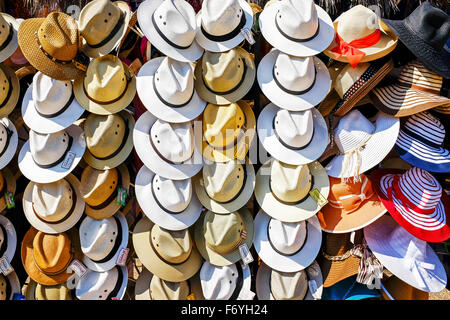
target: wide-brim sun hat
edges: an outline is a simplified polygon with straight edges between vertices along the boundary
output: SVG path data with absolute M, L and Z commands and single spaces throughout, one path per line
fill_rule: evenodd
M 15 126 L 12 121 L 7 118 L 2 118 L 4 119 L 0 119 L 3 125 L 7 130 L 8 131 L 9 130 L 6 135 L 7 137 L 7 144 L 6 149 L 4 149 L 3 153 L 0 157 L 0 170 L 6 167 L 11 161 L 14 157 L 16 153 L 18 145 L 18 135 L 17 130 Z
M 2 63 L 0 63 L 0 67 L 10 81 L 9 86 L 11 92 L 8 94 L 0 109 L 0 117 L 5 117 L 9 115 L 13 111 L 17 104 L 19 100 L 20 94 L 20 83 L 18 78 L 15 72 L 9 67 Z
M 2 46 L 3 47 L 0 51 L 0 62 L 2 62 L 9 58 L 16 50 L 18 47 L 18 41 L 17 34 L 20 23 L 13 17 L 5 13 L 0 13 L 5 21 L 10 24 L 10 33 Z
M 6 192 L 10 192 L 13 196 L 15 194 L 17 185 L 16 180 L 13 174 L 9 168 L 6 167 L 2 169 L 1 174 L 3 177 L 5 186 L 2 191 L 1 189 L 0 191 L 2 194 Z M 0 200 L 0 213 L 1 215 L 6 208 L 7 208 L 7 204 L 6 199 L 5 197 L 1 197 Z
M 0 226 L 2 233 L 3 231 L 4 239 L 1 247 L 7 246 L 4 249 L 3 254 L 0 258 L 5 260 L 10 263 L 12 261 L 16 251 L 17 241 L 17 234 L 14 226 L 9 219 L 2 215 L 0 215 Z

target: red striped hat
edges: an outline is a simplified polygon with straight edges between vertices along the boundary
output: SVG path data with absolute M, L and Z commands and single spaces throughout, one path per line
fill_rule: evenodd
M 450 202 L 446 193 L 442 191 L 442 187 L 434 177 L 426 171 L 416 167 L 413 167 L 407 171 L 391 169 L 380 169 L 373 172 L 371 176 L 376 191 L 381 201 L 393 218 L 404 228 L 416 237 L 429 242 L 443 242 L 450 238 L 450 232 L 448 210 Z

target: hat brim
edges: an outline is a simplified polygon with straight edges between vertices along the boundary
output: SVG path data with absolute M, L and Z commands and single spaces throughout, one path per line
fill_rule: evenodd
M 314 85 L 310 89 L 308 92 L 298 95 L 288 93 L 278 86 L 274 78 L 273 70 L 278 54 L 281 52 L 277 50 L 272 50 L 263 57 L 258 67 L 257 77 L 258 83 L 265 96 L 276 105 L 290 111 L 302 111 L 313 108 L 326 98 L 330 90 L 331 84 L 331 80 L 330 75 L 326 66 L 321 60 L 316 57 L 313 57 L 316 72 Z
M 18 48 L 18 44 L 17 33 L 20 25 L 18 21 L 13 17 L 5 13 L 0 13 L 2 15 L 6 22 L 8 22 L 12 28 L 13 35 L 11 40 L 9 44 L 0 52 L 0 62 L 2 62 L 9 58 L 16 50 Z
M 147 167 L 153 172 L 167 179 L 180 180 L 191 178 L 200 171 L 203 166 L 203 160 L 200 152 L 201 148 L 201 135 L 194 131 L 194 143 L 195 143 L 193 155 L 190 159 L 182 164 L 172 164 L 161 158 L 151 144 L 149 135 L 153 124 L 158 120 L 151 113 L 147 111 L 137 120 L 133 133 L 133 140 L 136 152 L 139 157 L 146 167 Z
M 135 121 L 133 116 L 130 112 L 126 110 L 121 110 L 119 114 L 127 124 L 129 132 L 127 139 L 124 145 L 120 151 L 113 157 L 109 159 L 98 159 L 92 154 L 87 147 L 83 158 L 87 164 L 96 169 L 101 170 L 105 170 L 115 168 L 124 162 L 128 158 L 131 153 L 133 149 L 133 132 L 135 125 Z
M 195 78 L 195 88 L 198 94 L 201 98 L 209 103 L 212 103 L 218 105 L 224 105 L 236 102 L 244 97 L 251 89 L 253 85 L 255 79 L 256 73 L 256 69 L 254 61 L 250 53 L 239 47 L 235 49 L 240 53 L 240 54 L 243 59 L 247 69 L 243 79 L 238 87 L 236 87 L 234 91 L 228 94 L 220 95 L 209 90 L 206 86 L 203 80 L 202 63 L 203 56 L 197 63 L 194 72 Z
M 135 184 L 136 198 L 140 207 L 144 213 L 150 220 L 164 229 L 176 231 L 187 229 L 197 221 L 202 211 L 202 206 L 193 191 L 189 204 L 185 210 L 176 214 L 171 214 L 165 211 L 163 207 L 162 209 L 154 197 L 154 193 L 152 191 L 152 183 L 155 173 L 151 172 L 148 168 L 142 166 L 137 175 Z
M 276 300 L 273 296 L 271 292 L 271 273 L 272 269 L 264 263 L 261 263 L 258 269 L 256 277 L 256 292 L 258 299 L 263 301 L 270 300 Z M 317 294 L 321 297 L 323 290 L 323 277 L 317 262 L 312 263 L 316 265 L 317 273 L 315 270 L 311 270 L 311 265 L 305 269 L 309 281 L 314 280 L 317 286 Z M 308 286 L 307 292 L 303 300 L 315 300 L 312 295 L 311 291 Z
M 233 264 L 238 262 L 241 258 L 239 248 L 237 248 L 230 253 L 225 255 L 220 254 L 216 252 L 209 248 L 206 242 L 203 231 L 203 226 L 204 218 L 206 211 L 202 213 L 200 218 L 195 225 L 195 229 L 194 236 L 197 248 L 200 253 L 205 260 L 216 266 L 225 266 Z M 250 250 L 254 241 L 255 229 L 252 213 L 246 208 L 242 208 L 238 210 L 244 222 L 246 227 L 247 237 L 244 242 Z
M 302 270 L 311 265 L 318 254 L 322 243 L 322 231 L 317 216 L 313 216 L 306 221 L 307 235 L 305 242 L 301 249 L 293 255 L 284 255 L 276 251 L 273 247 L 269 239 L 268 230 L 269 223 L 272 218 L 261 209 L 256 216 L 255 221 L 255 229 L 256 231 L 254 245 L 256 251 L 261 260 L 271 268 L 283 272 L 297 272 Z
M 203 50 L 194 39 L 192 43 L 188 48 L 184 49 L 175 48 L 163 39 L 155 28 L 152 22 L 152 17 L 155 11 L 161 4 L 164 0 L 158 0 L 154 1 L 145 1 L 137 8 L 137 14 L 139 25 L 147 39 L 149 39 L 150 43 L 156 47 L 160 51 L 167 56 L 178 61 L 187 62 L 195 62 L 202 56 Z
M 262 110 L 259 116 L 257 125 L 258 129 L 258 137 L 266 151 L 275 158 L 285 163 L 293 165 L 300 165 L 310 163 L 318 159 L 324 153 L 329 141 L 328 128 L 324 118 L 316 108 L 311 109 L 313 120 L 314 133 L 308 145 L 301 149 L 297 150 L 288 148 L 281 142 L 276 133 L 274 127 L 274 120 L 280 108 L 271 102 Z
M 264 164 L 258 171 L 256 176 L 255 197 L 262 209 L 271 217 L 284 222 L 297 222 L 308 219 L 315 215 L 322 207 L 309 195 L 305 200 L 300 203 L 292 205 L 282 203 L 275 198 L 270 189 L 270 177 L 271 166 L 273 159 L 271 159 Z M 314 178 L 314 183 L 310 190 L 316 189 L 321 193 L 324 198 L 328 198 L 330 187 L 329 179 L 324 169 L 319 162 L 316 161 L 308 164 L 309 169 L 311 174 Z
M 364 149 L 360 151 L 360 158 L 361 162 L 359 172 L 360 174 L 367 171 L 382 161 L 389 153 L 394 146 L 399 133 L 400 123 L 399 119 L 385 114 L 379 111 L 374 120 L 375 130 L 366 143 Z M 348 178 L 354 176 L 348 172 L 353 172 L 353 170 L 347 170 L 347 172 L 343 172 L 343 166 L 345 162 L 345 155 L 340 154 L 332 158 L 325 168 L 326 171 L 329 176 L 339 178 Z M 356 163 L 354 156 L 349 163 L 349 168 L 353 169 Z
M 163 57 L 159 57 L 151 60 L 144 64 L 137 75 L 137 92 L 141 101 L 148 111 L 149 111 L 156 117 L 162 120 L 173 123 L 181 123 L 190 121 L 198 117 L 206 107 L 207 103 L 200 98 L 193 87 L 193 94 L 191 100 L 185 106 L 179 107 L 170 107 L 160 100 L 155 92 L 153 84 L 155 73 L 165 58 Z
M 51 183 L 63 179 L 76 168 L 86 150 L 86 145 L 83 130 L 78 126 L 72 125 L 66 129 L 67 134 L 73 138 L 73 143 L 68 151 L 64 160 L 60 163 L 50 168 L 40 168 L 34 161 L 30 149 L 30 140 L 26 141 L 19 153 L 18 159 L 19 169 L 26 178 L 37 183 Z M 65 166 L 68 159 L 73 159 L 73 160 L 69 168 Z
M 101 209 L 95 209 L 90 206 L 86 203 L 85 214 L 93 219 L 100 220 L 105 219 L 111 217 L 122 208 L 122 205 L 117 203 L 116 198 L 116 196 L 111 202 Z M 118 172 L 120 176 L 121 185 L 119 187 L 126 189 L 127 195 L 129 194 L 130 180 L 130 175 L 128 169 L 125 164 L 122 164 L 117 167 Z
M 65 129 L 71 125 L 81 117 L 85 110 L 74 98 L 72 103 L 67 108 L 64 112 L 54 117 L 44 117 L 39 114 L 35 106 L 32 95 L 32 85 L 30 85 L 25 93 L 22 103 L 21 111 L 24 122 L 28 127 L 34 131 L 45 134 L 50 133 L 54 133 Z
M 13 300 L 15 294 L 21 294 L 21 287 L 19 279 L 15 271 L 13 271 L 6 276 L 8 282 L 9 282 L 11 289 L 11 294 L 9 298 L 9 300 Z
M 12 131 L 12 135 L 9 142 L 8 146 L 4 153 L 0 158 L 0 169 L 4 169 L 11 161 L 14 157 L 16 153 L 18 145 L 18 135 L 17 130 L 14 125 L 12 121 L 7 118 L 2 118 L 4 119 L 0 119 L 0 120 L 6 128 L 7 128 Z
M 350 255 L 347 259 L 340 261 L 331 261 L 325 258 L 322 259 L 321 268 L 324 279 L 324 287 L 330 287 L 341 281 L 357 274 L 358 272 L 360 262 L 360 258 L 352 255 Z
M 314 56 L 325 50 L 330 44 L 333 41 L 335 32 L 331 18 L 322 8 L 317 5 L 315 5 L 317 11 L 319 24 L 319 32 L 314 38 L 308 41 L 298 42 L 287 39 L 284 35 L 282 35 L 276 26 L 275 20 L 280 4 L 274 3 L 264 9 L 259 18 L 259 26 L 262 34 L 267 41 L 275 48 L 290 55 L 306 57 L 310 56 Z
M 427 248 L 426 252 L 423 252 L 424 256 L 420 261 L 416 259 L 416 263 L 423 262 L 434 266 L 434 270 L 422 272 L 419 267 L 418 271 L 422 280 L 416 278 L 416 273 L 411 271 L 407 263 L 403 254 L 398 254 L 399 250 L 403 250 L 406 252 L 407 248 L 402 248 L 397 241 L 391 243 L 391 235 L 396 228 L 400 227 L 392 217 L 384 216 L 364 229 L 364 236 L 370 249 L 378 260 L 392 273 L 403 281 L 420 290 L 428 292 L 440 292 L 445 288 L 447 281 L 446 271 L 436 254 L 430 246 L 426 244 Z M 402 243 L 407 244 L 411 242 L 403 238 Z M 425 287 L 419 285 L 423 281 Z
M 217 42 L 209 39 L 204 35 L 201 29 L 202 23 L 202 9 L 196 14 L 197 27 L 196 40 L 201 47 L 208 51 L 213 52 L 224 52 L 234 48 L 241 44 L 246 38 L 240 33 L 231 39 L 226 41 Z M 244 27 L 241 29 L 246 29 L 251 31 L 253 24 L 253 12 L 251 7 L 249 3 L 244 0 L 237 0 L 244 13 L 246 21 Z
M 15 254 L 17 243 L 17 234 L 14 226 L 10 221 L 9 219 L 2 215 L 0 215 L 0 224 L 2 225 L 6 232 L 7 241 L 7 247 L 2 257 L 0 257 L 6 259 L 10 264 Z
M 119 8 L 124 15 L 124 21 L 121 27 L 111 39 L 104 45 L 98 48 L 93 48 L 88 44 L 84 38 L 83 39 L 82 51 L 88 56 L 92 58 L 95 58 L 109 54 L 112 51 L 120 44 L 122 39 L 127 31 L 132 14 L 130 8 L 126 2 L 120 1 L 114 1 L 113 4 Z M 93 5 L 93 4 L 88 3 L 82 10 L 88 10 L 89 7 Z
M 119 267 L 122 274 L 122 282 L 116 296 L 114 297 L 111 297 L 111 301 L 114 298 L 114 299 L 121 300 L 124 298 L 126 291 L 128 283 L 128 271 L 127 267 L 123 266 L 116 266 L 119 270 Z M 77 294 L 77 290 L 78 288 L 75 289 L 75 294 L 78 300 L 83 300 L 85 299 L 81 299 L 79 295 Z M 93 272 L 98 272 L 98 271 L 88 270 L 88 273 Z M 109 271 L 107 270 L 105 271 L 101 271 L 99 272 L 104 272 Z M 102 300 L 101 297 L 100 299 L 96 299 L 98 300 Z M 92 285 L 95 286 L 95 284 Z M 107 299 L 102 299 L 105 300 Z
M 180 264 L 169 264 L 160 258 L 156 252 L 154 251 L 150 242 L 152 228 L 154 223 L 144 216 L 135 226 L 132 236 L 133 243 L 137 256 L 144 266 L 153 274 L 166 281 L 177 282 L 185 281 L 195 275 L 201 267 L 202 263 L 202 259 L 200 254 L 194 245 L 188 259 L 184 262 Z
M 242 165 L 245 166 L 246 174 L 245 184 L 242 188 L 242 190 L 236 198 L 229 202 L 223 203 L 216 201 L 210 197 L 205 189 L 203 179 L 203 173 L 201 172 L 194 177 L 194 189 L 197 196 L 203 206 L 209 210 L 216 213 L 230 213 L 236 211 L 245 206 L 250 199 L 253 194 L 254 189 L 256 180 L 254 168 L 248 159 L 246 159 L 246 163 Z
M 11 95 L 7 102 L 5 104 L 0 110 L 0 118 L 6 117 L 13 111 L 17 104 L 19 100 L 20 94 L 20 83 L 15 71 L 4 64 L 2 63 L 1 62 L 0 67 L 5 74 L 11 81 L 10 85 L 12 86 L 12 90 Z
M 74 190 L 76 194 L 76 202 L 73 211 L 70 216 L 66 218 L 61 223 L 47 223 L 42 219 L 38 217 L 33 208 L 33 199 L 32 194 L 35 183 L 31 181 L 25 189 L 22 200 L 25 216 L 31 225 L 38 230 L 48 234 L 55 234 L 62 233 L 70 229 L 77 224 L 83 214 L 85 207 L 85 203 L 80 192 L 81 185 L 78 179 L 73 174 L 69 174 L 65 179 L 71 186 L 72 190 Z
M 1 170 L 1 174 L 3 175 L 4 181 L 6 185 L 6 191 L 9 192 L 14 195 L 16 191 L 16 186 L 17 186 L 15 178 L 9 168 L 6 167 Z M 0 213 L 1 215 L 6 208 L 7 208 L 7 204 L 4 196 L 0 198 Z

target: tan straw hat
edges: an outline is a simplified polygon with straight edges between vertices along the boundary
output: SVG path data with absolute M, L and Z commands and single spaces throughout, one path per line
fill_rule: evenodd
M 30 280 L 25 292 L 25 296 L 26 300 L 73 300 L 72 294 L 72 290 L 68 288 L 65 283 L 57 285 L 53 285 L 49 286 L 40 284 L 32 280 Z
M 6 117 L 13 111 L 17 104 L 19 99 L 20 93 L 20 83 L 18 78 L 15 72 L 10 68 L 4 64 L 0 62 L 0 82 L 1 86 L 0 95 L 0 118 Z

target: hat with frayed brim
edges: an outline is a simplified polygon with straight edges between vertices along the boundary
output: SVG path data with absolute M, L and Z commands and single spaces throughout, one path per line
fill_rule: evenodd
M 13 17 L 5 13 L 0 13 L 3 18 L 9 25 L 9 33 L 4 42 L 2 43 L 0 53 L 0 62 L 2 62 L 9 58 L 16 50 L 18 48 L 18 44 L 17 33 L 20 25 L 18 21 Z M 2 27 L 5 28 L 5 26 Z
M 0 68 L 6 76 L 9 82 L 9 91 L 6 96 L 6 97 L 0 105 L 0 117 L 5 117 L 9 115 L 13 111 L 17 104 L 19 100 L 20 94 L 20 83 L 18 78 L 15 72 L 9 67 L 2 63 L 0 63 Z
M 0 174 L 3 176 L 4 183 L 4 187 L 3 190 L 0 190 L 0 195 L 5 193 L 8 192 L 14 195 L 16 191 L 16 182 L 15 178 L 13 174 L 9 168 L 6 167 L 2 169 Z M 6 201 L 5 196 L 1 196 L 3 197 L 0 197 L 0 212 L 1 212 L 7 208 L 7 204 Z

